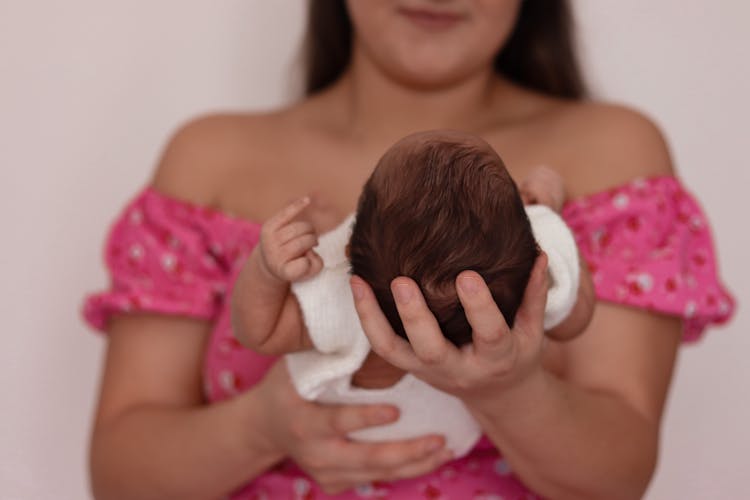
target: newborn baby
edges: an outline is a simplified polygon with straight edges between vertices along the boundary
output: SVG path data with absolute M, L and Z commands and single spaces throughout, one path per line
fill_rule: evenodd
M 303 397 L 326 402 L 349 403 L 383 402 L 396 404 L 401 410 L 402 428 L 386 432 L 359 431 L 353 438 L 374 439 L 413 437 L 437 430 L 455 434 L 452 448 L 458 455 L 465 453 L 480 435 L 479 428 L 460 402 L 387 363 L 371 352 L 354 310 L 347 278 L 350 271 L 368 282 L 395 332 L 407 339 L 390 290 L 390 282 L 399 275 L 415 279 L 447 339 L 458 346 L 471 342 L 471 330 L 455 290 L 455 278 L 462 270 L 471 269 L 482 275 L 508 324 L 512 325 L 539 249 L 522 198 L 531 203 L 544 203 L 557 212 L 565 199 L 561 179 L 549 169 L 535 169 L 518 190 L 499 156 L 487 143 L 477 137 L 459 132 L 437 131 L 410 135 L 396 143 L 383 155 L 363 189 L 356 213 L 334 230 L 318 237 L 311 223 L 300 219 L 310 199 L 299 200 L 270 219 L 263 227 L 260 240 L 243 272 L 252 274 L 242 280 L 253 285 L 242 304 L 236 304 L 235 331 L 243 345 L 268 355 L 304 351 L 286 357 L 296 387 Z M 563 341 L 581 332 L 590 318 L 592 303 L 577 299 L 579 283 L 576 266 L 571 301 L 558 313 L 546 335 Z M 425 419 L 435 418 L 436 427 L 431 430 Z M 577 260 L 577 254 L 571 237 L 567 242 Z M 580 281 L 588 287 L 586 273 Z
M 406 338 L 391 292 L 390 283 L 396 276 L 408 276 L 419 284 L 427 304 L 435 316 L 445 337 L 458 347 L 471 341 L 471 329 L 455 291 L 455 278 L 462 270 L 473 269 L 484 278 L 508 325 L 512 325 L 539 250 L 519 192 L 499 156 L 487 143 L 476 137 L 456 132 L 430 132 L 410 136 L 400 141 L 384 154 L 364 188 L 360 197 L 349 247 L 352 273 L 367 281 L 396 333 Z M 564 191 L 560 180 L 545 169 L 536 171 L 526 184 L 531 191 L 529 197 L 563 201 Z M 559 329 L 552 334 L 562 338 L 572 332 Z M 553 181 L 543 185 L 541 176 Z

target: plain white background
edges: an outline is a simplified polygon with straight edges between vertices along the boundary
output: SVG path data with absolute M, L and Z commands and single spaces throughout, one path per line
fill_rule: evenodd
M 0 344 L 0 499 L 88 499 L 85 459 L 88 434 L 104 342 L 81 323 L 78 312 L 83 293 L 106 285 L 100 250 L 107 226 L 124 202 L 147 181 L 162 146 L 173 128 L 194 115 L 215 110 L 257 110 L 277 107 L 293 96 L 296 57 L 304 22 L 304 4 L 301 0 L 112 2 L 73 0 L 65 2 L 31 2 L 0 0 L 0 235 L 0 307 L 4 329 Z M 746 250 L 749 246 L 745 208 L 750 180 L 746 140 L 749 105 L 746 19 L 750 18 L 750 4 L 740 1 L 706 2 L 702 0 L 573 0 L 578 13 L 582 53 L 595 96 L 642 108 L 666 130 L 680 175 L 699 198 L 713 223 L 724 279 L 743 306 L 750 293 Z M 664 424 L 662 456 L 648 499 L 744 498 L 747 490 L 745 465 L 750 447 L 750 402 L 744 381 L 750 377 L 748 319 L 742 308 L 730 326 L 713 331 L 699 345 L 683 348 Z

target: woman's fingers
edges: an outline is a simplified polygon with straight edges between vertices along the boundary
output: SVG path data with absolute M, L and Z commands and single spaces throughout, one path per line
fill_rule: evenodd
M 406 440 L 383 442 L 361 442 L 351 441 L 342 443 L 340 447 L 333 451 L 339 459 L 353 469 L 376 470 L 382 471 L 395 469 L 404 465 L 430 457 L 443 450 L 445 445 L 445 438 L 437 435 L 431 435 Z
M 370 427 L 386 424 L 395 421 L 398 417 L 398 409 L 392 406 L 384 405 L 325 405 L 315 404 L 315 409 L 310 415 L 308 424 L 311 428 L 311 434 L 319 436 L 338 437 L 344 437 L 354 431 Z
M 431 454 L 425 457 L 395 468 L 388 472 L 382 480 L 392 481 L 417 477 L 427 474 L 452 459 L 453 457 L 452 453 L 448 450 L 443 450 Z
M 367 336 L 373 350 L 386 361 L 404 370 L 413 371 L 418 368 L 421 364 L 408 342 L 396 335 L 387 319 L 383 313 L 369 285 L 357 276 L 352 276 L 350 281 L 356 309 L 364 332 Z
M 452 453 L 443 447 L 442 438 L 430 437 L 406 442 L 380 443 L 346 443 L 351 447 L 349 452 L 351 459 L 348 463 L 352 468 L 342 475 L 350 485 L 358 485 L 376 481 L 393 481 L 421 476 L 432 471 L 452 458 Z M 437 447 L 433 446 L 437 442 L 442 443 Z
M 338 407 L 316 405 L 315 413 L 308 419 L 307 425 L 319 426 L 322 421 L 326 431 L 320 435 L 321 428 L 311 428 L 298 438 L 305 442 L 305 435 L 310 434 L 310 438 L 324 437 L 300 456 L 300 462 L 329 492 L 338 491 L 342 485 L 347 489 L 357 485 L 377 480 L 385 480 L 428 471 L 449 458 L 444 452 L 445 439 L 441 436 L 433 435 L 406 440 L 379 443 L 350 441 L 345 435 L 358 429 L 390 422 L 396 413 L 391 407 L 342 406 Z M 315 414 L 323 412 L 328 414 L 322 419 L 317 419 Z M 385 423 L 383 416 L 389 417 Z
M 436 435 L 417 438 L 403 441 L 398 441 L 383 443 L 374 443 L 367 445 L 371 448 L 364 454 L 362 454 L 367 458 L 360 464 L 365 467 L 373 467 L 389 469 L 394 469 L 410 463 L 428 458 L 443 450 L 445 445 L 445 438 L 441 436 Z
M 354 442 L 347 438 L 350 433 L 364 428 L 391 423 L 399 417 L 397 408 L 386 405 L 326 405 L 302 400 L 292 386 L 287 368 L 283 363 L 277 363 L 268 373 L 262 386 L 272 405 L 276 401 L 276 417 L 284 434 L 278 438 L 283 449 L 329 493 L 340 492 L 368 482 L 418 476 L 430 471 L 449 458 L 444 452 L 445 437 L 433 435 L 407 440 L 379 443 Z
M 406 277 L 397 277 L 391 284 L 391 288 L 401 320 L 413 350 L 421 361 L 430 365 L 441 364 L 460 355 L 459 351 L 444 336 L 437 321 L 427 305 L 417 284 L 412 280 Z
M 548 287 L 547 280 L 547 267 L 548 259 L 545 253 L 541 252 L 532 269 L 531 275 L 525 291 L 522 303 L 517 311 L 514 330 L 517 329 L 523 332 L 538 332 L 542 336 L 544 329 L 544 314 L 546 303 Z
M 445 437 L 437 435 L 431 435 L 405 440 L 386 442 L 356 442 L 348 440 L 348 435 L 358 430 L 393 422 L 398 416 L 397 408 L 384 405 L 370 406 L 344 405 L 339 406 L 314 404 L 316 407 L 307 420 L 308 431 L 301 434 L 306 435 L 324 436 L 328 438 L 325 446 L 329 447 L 326 453 L 336 462 L 330 466 L 338 469 L 382 471 L 399 467 L 405 464 L 424 459 L 444 449 Z
M 513 347 L 513 340 L 510 334 L 510 330 L 501 312 L 493 298 L 481 275 L 473 271 L 464 271 L 456 278 L 456 288 L 459 299 L 463 307 L 468 321 L 472 328 L 472 338 L 475 352 L 486 357 L 496 358 L 510 352 Z
M 413 453 L 406 452 L 402 449 L 395 450 L 392 455 L 398 458 L 389 464 L 375 459 L 367 460 L 363 462 L 355 459 L 358 457 L 375 456 L 372 447 L 389 447 L 390 443 L 377 444 L 359 443 L 345 443 L 343 447 L 352 447 L 350 453 L 334 450 L 330 453 L 343 458 L 356 458 L 347 462 L 347 468 L 335 467 L 327 467 L 316 471 L 323 480 L 331 478 L 322 488 L 329 494 L 339 493 L 359 486 L 378 481 L 392 481 L 422 476 L 432 471 L 452 458 L 452 454 L 443 448 L 425 453 L 419 452 L 421 446 L 416 447 L 417 452 Z M 407 461 L 406 456 L 418 457 Z

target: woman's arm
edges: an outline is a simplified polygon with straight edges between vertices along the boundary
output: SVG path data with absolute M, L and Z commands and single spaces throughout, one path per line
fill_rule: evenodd
M 218 498 L 253 479 L 279 460 L 289 456 L 327 491 L 334 492 L 372 481 L 408 478 L 426 474 L 448 459 L 440 437 L 432 436 L 388 443 L 352 443 L 345 437 L 354 430 L 390 423 L 397 419 L 397 410 L 389 406 L 324 406 L 302 400 L 294 389 L 284 363 L 276 363 L 256 386 L 228 401 L 207 406 L 203 398 L 201 370 L 211 326 L 205 322 L 165 315 L 135 313 L 113 317 L 108 327 L 108 346 L 91 444 L 90 463 L 92 486 L 96 499 L 197 499 Z M 235 182 L 238 165 L 247 170 L 247 159 L 264 144 L 248 141 L 268 127 L 257 118 L 235 115 L 199 118 L 180 129 L 170 142 L 160 162 L 152 185 L 160 192 L 198 204 L 215 206 L 223 182 Z M 261 168 L 255 174 L 262 179 L 269 173 Z
M 512 331 L 508 328 L 481 277 L 470 271 L 459 274 L 456 289 L 473 329 L 473 344 L 459 351 L 444 339 L 416 284 L 407 278 L 395 279 L 392 288 L 410 343 L 396 336 L 383 316 L 367 284 L 354 276 L 352 282 L 355 301 L 365 330 L 375 351 L 387 361 L 411 372 L 440 389 L 460 397 L 478 418 L 486 433 L 502 451 L 515 473 L 533 490 L 546 497 L 558 499 L 607 498 L 641 498 L 654 469 L 660 418 L 680 334 L 679 321 L 612 306 L 601 306 L 585 335 L 568 344 L 568 368 L 564 379 L 554 377 L 542 368 L 543 314 L 546 295 L 546 257 L 540 257 L 535 267 Z
M 527 485 L 547 497 L 557 499 L 571 498 L 636 499 L 642 497 L 656 466 L 660 420 L 681 333 L 680 321 L 612 305 L 600 304 L 586 334 L 563 346 L 567 369 L 562 379 L 538 367 L 522 384 L 493 399 L 468 399 L 467 402 L 490 439 L 501 449 L 511 467 Z
M 207 406 L 202 400 L 200 368 L 207 331 L 206 325 L 197 321 L 164 316 L 138 314 L 118 317 L 112 321 L 104 375 L 91 443 L 90 464 L 93 493 L 96 499 L 196 499 L 219 498 L 256 477 L 284 457 L 291 457 L 328 492 L 339 492 L 367 482 L 415 477 L 428 473 L 450 458 L 441 436 L 430 436 L 386 443 L 356 443 L 347 440 L 348 433 L 364 428 L 393 422 L 397 417 L 396 408 L 380 405 L 325 406 L 303 400 L 295 393 L 284 363 L 277 363 L 259 384 L 233 399 Z
M 268 468 L 282 457 L 264 432 L 256 432 L 260 425 L 258 392 L 251 391 L 236 399 L 210 406 L 203 406 L 200 366 L 208 328 L 205 323 L 191 320 L 144 315 L 119 317 L 111 322 L 104 374 L 91 444 L 91 472 L 93 492 L 96 498 L 206 499 L 216 497 L 229 491 Z

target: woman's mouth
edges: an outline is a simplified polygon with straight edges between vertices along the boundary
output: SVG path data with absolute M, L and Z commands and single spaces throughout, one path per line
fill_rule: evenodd
M 435 31 L 439 31 L 452 28 L 465 19 L 464 15 L 448 12 L 441 12 L 424 9 L 416 9 L 402 7 L 398 9 L 398 13 L 406 18 L 414 24 L 424 29 Z

